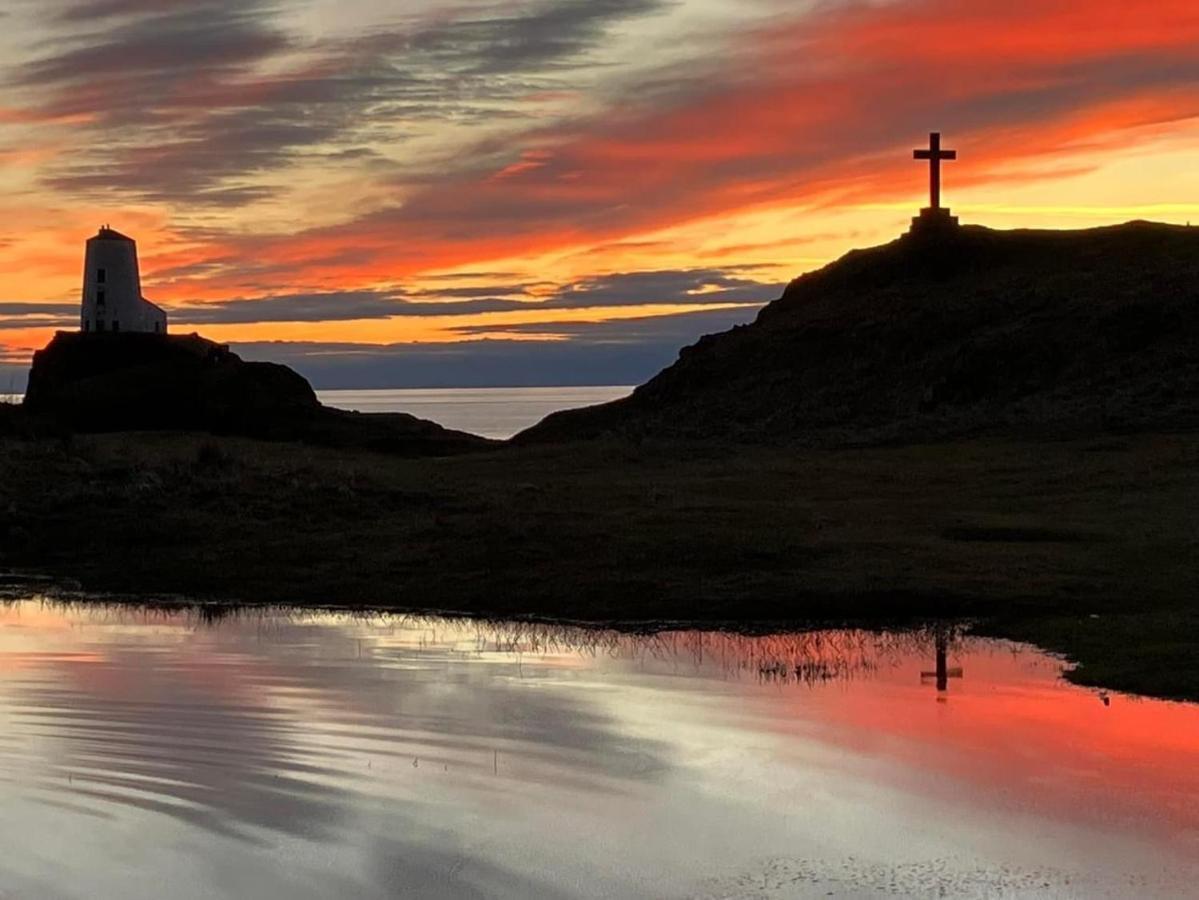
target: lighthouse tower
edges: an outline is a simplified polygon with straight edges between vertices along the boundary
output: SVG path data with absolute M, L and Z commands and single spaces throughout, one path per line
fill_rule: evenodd
M 83 332 L 121 332 L 166 333 L 167 319 L 164 311 L 142 297 L 136 243 L 130 238 L 104 225 L 86 244 L 85 265 L 82 304 L 81 327 Z

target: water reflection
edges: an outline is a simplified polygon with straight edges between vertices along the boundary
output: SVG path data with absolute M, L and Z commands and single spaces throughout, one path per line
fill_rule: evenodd
M 797 896 L 947 889 L 947 896 L 1127 896 L 1172 896 L 1199 873 L 1199 716 L 1193 707 L 1114 698 L 1110 704 L 1061 682 L 1056 661 L 1028 649 L 970 639 L 951 629 L 902 634 L 832 631 L 754 637 L 693 631 L 644 635 L 540 625 L 208 608 L 173 610 L 21 601 L 0 608 L 0 838 L 11 851 L 0 864 L 0 896 L 160 896 L 169 877 L 172 896 L 357 897 Z
M 922 684 L 933 679 L 939 696 L 947 693 L 950 678 L 959 679 L 965 677 L 961 666 L 952 667 L 948 666 L 948 656 L 951 633 L 945 629 L 937 629 L 935 633 L 934 641 L 935 655 L 935 670 L 921 672 L 921 678 Z M 943 700 L 943 695 L 937 698 Z

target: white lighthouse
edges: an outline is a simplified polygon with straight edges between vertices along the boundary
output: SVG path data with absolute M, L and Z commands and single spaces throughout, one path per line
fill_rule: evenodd
M 82 332 L 122 332 L 167 333 L 167 318 L 165 312 L 142 296 L 136 245 L 134 240 L 104 225 L 86 244 L 81 324 Z

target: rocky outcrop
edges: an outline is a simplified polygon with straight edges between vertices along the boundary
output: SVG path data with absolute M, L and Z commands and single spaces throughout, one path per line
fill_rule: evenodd
M 280 365 L 245 362 L 227 348 L 195 335 L 113 334 L 59 333 L 47 347 L 35 353 L 24 404 L 29 413 L 49 416 L 80 431 L 117 431 L 135 429 L 225 430 L 236 431 L 261 427 L 313 413 L 320 407 L 314 392 L 302 376 Z
M 907 238 L 855 253 L 797 280 L 750 325 L 705 338 L 682 352 L 678 361 L 628 398 L 605 406 L 556 414 L 516 438 L 521 442 L 572 440 L 610 434 L 639 437 L 716 438 L 751 441 L 864 442 L 931 439 L 989 431 L 1047 434 L 1093 431 L 1193 429 L 1199 425 L 1199 229 L 1140 222 L 1083 231 L 1000 231 L 968 226 L 932 241 Z
M 227 348 L 196 335 L 59 333 L 46 348 L 35 354 L 23 407 L 31 417 L 60 429 L 85 432 L 144 430 L 200 431 L 346 447 L 363 447 L 410 455 L 429 455 L 462 452 L 488 446 L 485 440 L 405 415 L 358 415 L 322 407 L 308 382 L 293 370 L 277 364 L 245 361 Z

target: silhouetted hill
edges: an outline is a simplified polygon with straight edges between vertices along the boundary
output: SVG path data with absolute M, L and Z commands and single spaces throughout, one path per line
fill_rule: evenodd
M 23 407 L 31 419 L 66 431 L 109 432 L 136 430 L 202 431 L 343 447 L 357 447 L 414 455 L 434 455 L 461 452 L 487 446 L 491 442 L 406 415 L 362 415 L 322 407 L 308 382 L 293 370 L 278 364 L 244 361 L 226 347 L 194 335 L 60 333 L 42 350 L 35 354 Z
M 937 437 L 991 430 L 1074 432 L 1081 430 L 1189 429 L 1199 425 L 1199 229 L 1134 221 L 1125 225 L 1081 231 L 999 231 L 969 226 L 940 241 L 906 237 L 879 247 L 854 252 L 791 283 L 782 297 L 762 310 L 755 323 L 705 338 L 683 350 L 678 361 L 623 401 L 554 415 L 516 438 L 521 442 L 573 440 L 606 434 L 750 440 L 873 441 Z

